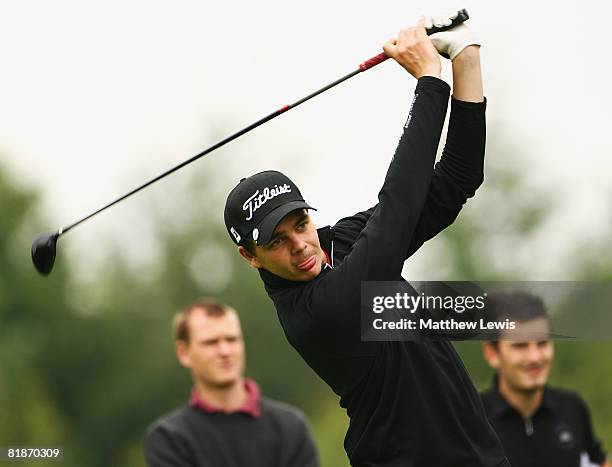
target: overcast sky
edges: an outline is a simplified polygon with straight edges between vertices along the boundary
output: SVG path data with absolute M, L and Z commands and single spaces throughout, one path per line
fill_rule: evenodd
M 467 8 L 471 15 L 470 25 L 482 39 L 489 128 L 510 138 L 517 146 L 516 164 L 529 164 L 529 183 L 559 196 L 565 208 L 556 219 L 568 244 L 573 235 L 591 235 L 609 227 L 612 104 L 609 20 L 612 12 L 610 1 L 502 2 L 480 0 L 400 1 L 371 2 L 331 1 L 290 2 L 275 0 L 252 2 L 157 1 L 153 0 L 90 2 L 59 0 L 52 2 L 26 0 L 6 3 L 0 16 L 1 69 L 0 74 L 0 155 L 27 185 L 37 185 L 44 195 L 49 231 L 72 222 L 245 125 L 355 69 L 360 62 L 378 53 L 383 43 L 422 14 L 437 15 Z M 407 114 L 415 81 L 391 60 L 322 95 L 235 142 L 186 171 L 224 170 L 220 184 L 226 192 L 243 176 L 273 167 L 285 171 L 296 181 L 311 204 L 322 209 L 316 220 L 324 224 L 368 206 L 374 201 Z M 74 248 L 105 240 L 111 228 L 120 230 L 132 244 L 128 212 L 148 208 L 146 192 L 125 203 L 131 206 L 105 214 L 71 234 Z M 181 172 L 150 190 L 167 191 L 185 175 Z M 189 200 L 176 200 L 176 210 Z

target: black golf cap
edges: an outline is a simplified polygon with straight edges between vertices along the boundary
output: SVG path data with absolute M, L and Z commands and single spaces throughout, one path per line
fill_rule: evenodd
M 277 171 L 264 171 L 242 179 L 238 185 L 230 192 L 226 201 L 224 213 L 225 224 L 229 234 L 236 244 L 242 244 L 247 240 L 252 240 L 259 245 L 264 245 L 269 242 L 278 223 L 290 212 L 297 209 L 314 209 L 305 202 L 297 186 L 285 175 Z

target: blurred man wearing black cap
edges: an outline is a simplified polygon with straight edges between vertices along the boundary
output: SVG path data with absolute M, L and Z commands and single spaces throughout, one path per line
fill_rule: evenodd
M 269 170 L 242 180 L 229 195 L 225 207 L 225 224 L 241 255 L 258 270 L 276 310 L 287 339 L 309 365 L 340 397 L 340 405 L 346 409 L 351 422 L 344 443 L 351 465 L 361 467 L 443 466 L 448 467 L 509 467 L 498 439 L 487 421 L 480 398 L 452 345 L 446 341 L 426 339 L 418 342 L 362 342 L 359 311 L 362 281 L 400 281 L 403 264 L 421 245 L 453 222 L 464 204 L 482 182 L 485 139 L 485 113 L 478 45 L 465 25 L 439 38 L 426 36 L 423 18 L 416 27 L 408 28 L 386 43 L 382 49 L 418 80 L 411 109 L 375 207 L 338 221 L 334 226 L 317 229 L 307 213 L 310 208 L 295 184 L 283 174 Z M 441 65 L 438 52 L 448 53 L 452 60 L 454 87 L 447 141 L 441 160 L 433 167 L 448 105 L 450 86 L 440 79 Z

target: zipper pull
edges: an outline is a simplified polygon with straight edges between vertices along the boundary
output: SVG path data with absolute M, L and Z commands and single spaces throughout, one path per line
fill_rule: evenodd
M 532 436 L 534 432 L 534 428 L 533 423 L 531 418 L 527 418 L 526 420 L 525 418 L 525 432 L 527 436 Z

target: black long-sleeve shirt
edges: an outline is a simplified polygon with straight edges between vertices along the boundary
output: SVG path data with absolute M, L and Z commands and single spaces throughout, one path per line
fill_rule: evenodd
M 325 267 L 317 278 L 307 283 L 288 281 L 261 269 L 260 274 L 274 303 L 287 339 L 311 367 L 341 398 L 340 403 L 351 419 L 344 447 L 354 467 L 404 467 L 408 466 L 481 467 L 508 466 L 498 439 L 488 422 L 478 395 L 460 359 L 449 342 L 424 339 L 417 342 L 363 342 L 360 333 L 360 294 L 362 281 L 399 281 L 405 260 L 425 242 L 452 223 L 465 202 L 482 182 L 485 135 L 485 104 L 467 103 L 453 100 L 446 146 L 441 161 L 433 168 L 448 104 L 449 86 L 438 78 L 424 77 L 418 82 L 410 115 L 374 207 L 319 230 L 320 245 L 331 255 L 332 267 Z
M 545 387 L 542 402 L 530 418 L 525 420 L 521 414 L 509 404 L 499 390 L 497 376 L 490 389 L 482 393 L 482 400 L 489 419 L 496 432 L 513 467 L 540 467 L 544 466 L 565 467 L 578 467 L 583 465 L 582 458 L 586 456 L 589 460 L 588 465 L 601 465 L 607 459 L 600 442 L 595 436 L 589 411 L 583 399 L 575 392 L 557 388 Z

